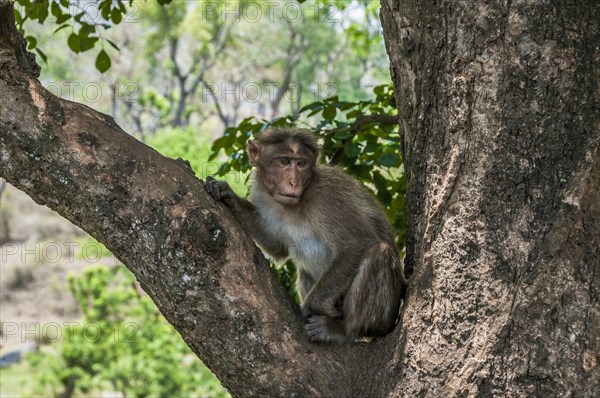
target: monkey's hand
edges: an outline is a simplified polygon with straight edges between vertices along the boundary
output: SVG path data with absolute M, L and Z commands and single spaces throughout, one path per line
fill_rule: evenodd
M 342 313 L 336 306 L 336 301 L 326 300 L 317 300 L 313 299 L 314 296 L 309 294 L 301 305 L 301 313 L 304 319 L 308 319 L 314 315 L 325 315 L 331 318 L 342 318 Z
M 233 209 L 237 208 L 240 204 L 241 200 L 237 194 L 233 191 L 227 182 L 223 181 L 219 181 L 210 176 L 208 176 L 205 183 L 205 187 L 207 191 L 214 199 L 218 201 L 222 201 L 229 207 Z

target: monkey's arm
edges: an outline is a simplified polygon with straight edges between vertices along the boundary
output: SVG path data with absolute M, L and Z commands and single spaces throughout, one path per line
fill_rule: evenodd
M 227 182 L 216 180 L 209 175 L 206 180 L 205 187 L 208 193 L 217 201 L 222 201 L 233 211 L 237 218 L 246 229 L 247 224 L 252 221 L 251 219 L 255 217 L 256 209 L 254 205 L 249 201 L 239 197 L 231 188 Z
M 206 180 L 205 186 L 207 191 L 215 200 L 222 201 L 231 209 L 238 220 L 259 246 L 260 246 L 272 257 L 276 260 L 281 260 L 288 257 L 288 251 L 286 246 L 275 236 L 265 229 L 259 220 L 257 208 L 249 201 L 238 196 L 225 181 L 219 181 L 209 176 Z

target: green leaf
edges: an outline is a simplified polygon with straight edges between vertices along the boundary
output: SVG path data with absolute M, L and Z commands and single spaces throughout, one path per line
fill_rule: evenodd
M 371 141 L 369 142 L 368 142 L 364 150 L 365 153 L 370 154 L 375 153 L 379 146 L 377 142 L 375 141 Z
M 372 113 L 377 113 L 379 114 L 384 113 L 383 108 L 378 104 L 374 104 L 370 106 L 369 109 L 371 112 Z
M 358 145 L 351 142 L 348 142 L 344 147 L 344 154 L 350 158 L 354 158 L 358 156 L 360 153 L 360 149 Z
M 334 134 L 334 137 L 339 140 L 343 140 L 348 138 L 352 136 L 353 135 L 346 131 L 339 131 Z
M 106 51 L 102 49 L 98 54 L 95 64 L 96 68 L 102 73 L 106 72 L 110 67 L 111 66 L 111 62 L 110 58 L 106 52 Z
M 84 15 L 85 17 L 85 11 L 83 11 L 77 14 L 73 17 L 77 22 L 81 22 L 81 19 Z
M 88 51 L 89 50 L 94 47 L 95 44 L 98 39 L 99 38 L 91 38 L 87 37 L 80 40 L 80 52 Z
M 64 14 L 57 18 L 56 23 L 58 25 L 62 24 L 71 19 L 71 15 L 67 14 Z
M 351 102 L 342 101 L 338 101 L 333 104 L 339 109 L 345 111 L 355 106 L 355 104 Z
M 326 106 L 322 113 L 323 118 L 327 120 L 333 120 L 335 117 L 337 113 L 337 109 L 333 106 Z
M 373 172 L 373 182 L 375 186 L 377 192 L 378 198 L 383 192 L 387 192 L 388 187 L 390 183 L 390 182 L 385 179 L 379 172 Z
M 310 112 L 307 116 L 308 117 L 312 116 L 320 112 L 322 108 L 318 108 L 320 109 L 316 109 Z
M 43 62 L 47 64 L 47 57 L 45 53 L 41 50 L 37 48 L 35 48 L 36 53 L 40 56 L 43 61 Z
M 214 141 L 213 145 L 213 149 L 218 149 L 230 147 L 234 144 L 235 139 L 235 135 L 226 135 L 221 137 Z
M 392 108 L 395 109 L 397 108 L 396 103 L 395 97 L 393 96 L 392 96 L 388 99 L 387 103 L 387 107 L 388 106 Z
M 119 24 L 122 20 L 122 14 L 120 10 L 116 8 L 112 9 L 110 17 L 111 21 L 115 24 Z
M 74 33 L 72 33 L 68 36 L 67 42 L 70 48 L 73 52 L 78 53 L 80 52 L 80 39 L 78 35 Z
M 37 40 L 32 36 L 26 36 L 25 39 L 27 40 L 28 44 L 28 45 L 27 49 L 30 50 L 34 49 L 37 45 Z
M 55 33 L 67 27 L 72 26 L 69 24 L 64 24 L 60 26 L 53 32 Z
M 396 167 L 400 165 L 400 158 L 394 153 L 388 153 L 390 152 L 383 154 L 378 160 L 378 161 L 381 166 L 388 167 Z
M 54 3 L 54 1 L 51 5 L 51 9 L 52 15 L 53 15 L 57 18 L 59 18 L 62 14 L 62 10 L 59 5 L 58 3 Z
M 298 113 L 302 113 L 306 111 L 307 110 L 316 111 L 314 110 L 319 110 L 323 108 L 323 103 L 319 101 L 320 102 L 314 102 L 307 105 L 306 105 L 300 109 Z
M 17 26 L 20 26 L 22 24 L 23 20 L 21 15 L 16 8 L 13 11 L 14 16 L 15 20 Z
M 110 45 L 118 51 L 120 51 L 120 48 L 112 41 L 108 39 L 105 39 Z
M 271 124 L 272 126 L 276 126 L 279 127 L 287 125 L 288 123 L 286 119 L 282 117 L 277 117 Z
M 110 2 L 106 1 L 102 1 L 104 2 L 100 3 L 99 8 L 100 8 L 102 17 L 106 20 L 109 20 L 111 16 L 111 11 Z
M 82 39 L 87 38 L 90 34 L 95 33 L 96 29 L 95 25 L 91 25 L 86 23 L 87 24 L 82 24 L 82 25 L 79 31 L 79 35 Z
M 219 166 L 217 174 L 221 176 L 222 176 L 228 173 L 231 169 L 231 168 L 230 164 L 226 163 L 223 163 L 219 165 Z
M 356 109 L 347 113 L 346 116 L 349 119 L 355 119 L 359 116 L 362 115 L 362 111 L 358 109 Z
M 45 1 L 34 2 L 34 8 L 33 12 L 32 19 L 37 20 L 41 25 L 45 21 L 49 14 L 48 9 L 48 3 L 49 2 Z

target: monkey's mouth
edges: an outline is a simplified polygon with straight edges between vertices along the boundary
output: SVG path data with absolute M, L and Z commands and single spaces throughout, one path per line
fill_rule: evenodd
M 300 195 L 289 194 L 285 193 L 277 192 L 278 197 L 277 201 L 284 205 L 294 205 L 298 203 L 300 199 Z
M 289 194 L 282 193 L 278 192 L 279 195 L 282 196 L 289 198 L 295 199 L 299 199 L 300 196 L 299 195 Z

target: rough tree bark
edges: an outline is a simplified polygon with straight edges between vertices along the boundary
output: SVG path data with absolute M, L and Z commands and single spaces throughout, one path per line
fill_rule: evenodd
M 493 1 L 473 2 L 397 0 L 382 0 L 382 19 L 404 139 L 408 214 L 407 268 L 413 269 L 412 290 L 403 316 L 406 344 L 396 391 L 397 395 L 460 396 L 597 396 L 600 392 L 600 181 L 600 76 L 600 3 L 596 1 Z
M 109 118 L 86 107 L 54 97 L 37 82 L 38 69 L 15 30 L 10 1 L 0 0 L 0 175 L 38 201 L 53 208 L 100 240 L 134 272 L 140 283 L 197 354 L 236 396 L 341 396 L 345 397 L 434 396 L 593 396 L 600 388 L 600 241 L 600 153 L 598 51 L 600 18 L 598 5 L 586 4 L 568 7 L 558 2 L 459 3 L 382 0 L 382 16 L 404 137 L 410 218 L 406 265 L 414 272 L 401 323 L 390 335 L 367 344 L 339 347 L 311 344 L 305 339 L 297 308 L 274 281 L 259 251 L 224 207 L 213 202 L 183 163 L 167 159 L 125 134 Z

